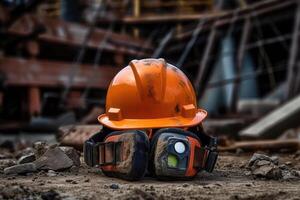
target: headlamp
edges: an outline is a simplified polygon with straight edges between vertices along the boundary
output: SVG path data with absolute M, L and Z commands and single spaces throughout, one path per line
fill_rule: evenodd
M 174 149 L 177 153 L 181 154 L 184 153 L 186 148 L 183 142 L 176 142 L 174 145 Z

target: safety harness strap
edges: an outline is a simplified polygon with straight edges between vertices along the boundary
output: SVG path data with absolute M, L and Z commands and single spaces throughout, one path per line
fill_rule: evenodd
M 113 164 L 117 164 L 116 163 L 121 161 L 121 146 L 122 142 L 103 142 L 99 143 L 99 165 L 101 166 Z
M 89 140 L 84 143 L 84 158 L 85 162 L 87 165 L 92 167 L 99 164 L 99 151 L 98 146 L 97 144 Z
M 202 169 L 208 172 L 212 172 L 216 163 L 218 155 L 217 151 L 217 139 L 213 137 L 210 137 L 209 140 L 210 141 L 206 143 L 208 144 L 204 144 L 205 146 L 198 148 L 200 147 L 195 147 L 194 158 L 194 165 L 193 167 L 197 169 L 202 170 Z
M 86 141 L 84 144 L 84 159 L 87 164 L 88 165 L 92 167 L 97 165 L 100 166 L 115 164 L 120 161 L 121 161 L 121 142 L 99 142 L 95 143 L 91 141 Z
M 93 167 L 97 165 L 99 165 L 99 147 L 102 141 L 103 141 L 110 131 L 105 128 L 107 127 L 103 127 L 103 129 L 99 132 L 95 134 L 85 142 L 83 147 L 84 153 L 84 160 L 87 165 Z

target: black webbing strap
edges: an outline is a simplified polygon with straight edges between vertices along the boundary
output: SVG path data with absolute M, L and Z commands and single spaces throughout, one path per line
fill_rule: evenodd
M 107 131 L 104 127 L 101 132 L 99 132 L 94 135 L 84 143 L 83 149 L 84 153 L 84 160 L 87 165 L 93 167 L 97 165 L 100 166 L 106 165 L 113 164 L 121 160 L 121 142 L 102 142 L 106 139 L 104 138 L 112 131 Z
M 197 147 L 195 147 L 194 158 L 194 166 L 195 168 L 200 170 L 202 169 L 208 172 L 212 172 L 216 163 L 218 155 L 217 148 L 217 139 L 213 137 L 211 137 L 203 133 L 198 133 L 198 136 L 201 135 L 201 138 L 205 138 L 206 139 L 201 141 L 203 146 L 201 148 Z
M 84 160 L 87 165 L 92 167 L 98 165 L 99 165 L 99 147 L 100 143 L 104 141 L 105 137 L 112 131 L 108 130 L 106 127 L 102 127 L 104 128 L 99 132 L 95 134 L 90 138 L 86 141 L 85 141 L 83 146 L 84 156 Z

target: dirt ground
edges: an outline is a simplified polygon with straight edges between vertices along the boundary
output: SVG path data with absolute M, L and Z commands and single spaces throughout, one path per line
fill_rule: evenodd
M 12 176 L 0 175 L 0 186 L 2 197 L 20 199 L 103 199 L 244 199 L 300 199 L 300 180 L 295 180 L 291 181 L 254 179 L 252 176 L 246 175 L 246 166 L 251 155 L 237 155 L 224 153 L 220 155 L 215 171 L 211 174 L 205 173 L 200 173 L 193 181 L 176 181 L 170 182 L 158 181 L 152 178 L 148 177 L 141 181 L 135 182 L 130 182 L 114 178 L 105 177 L 99 170 L 88 168 L 84 166 L 80 167 L 79 172 L 62 172 L 58 173 L 54 176 L 47 174 L 47 172 L 31 174 L 24 176 Z M 280 163 L 285 163 L 296 169 L 300 170 L 300 163 L 299 159 L 294 159 L 292 154 L 278 154 Z

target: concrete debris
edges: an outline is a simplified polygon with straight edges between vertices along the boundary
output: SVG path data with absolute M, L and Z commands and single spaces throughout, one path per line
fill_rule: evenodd
M 288 129 L 297 127 L 299 125 L 300 103 L 300 95 L 292 99 L 280 107 L 276 109 L 255 123 L 240 132 L 239 135 L 244 138 L 269 138 L 269 139 L 278 137 L 279 136 L 286 130 Z
M 300 178 L 300 171 L 298 170 L 290 170 L 284 169 L 286 170 L 282 170 L 282 177 L 283 175 L 282 179 L 285 180 L 299 180 Z
M 40 158 L 49 148 L 49 146 L 46 142 L 42 141 L 37 141 L 39 142 L 35 142 L 33 145 L 33 147 L 36 158 Z
M 252 175 L 257 176 L 255 177 L 260 177 L 265 178 L 278 180 L 278 179 L 282 178 L 282 173 L 280 169 L 276 166 L 273 163 L 272 165 L 269 161 L 269 164 L 261 165 L 254 166 L 252 171 Z M 261 162 L 260 160 L 259 162 Z
M 21 156 L 17 162 L 19 164 L 29 163 L 35 161 L 36 159 L 36 157 L 34 153 L 30 153 L 30 154 L 22 156 L 22 158 Z
M 80 167 L 80 153 L 72 147 L 62 146 L 64 147 L 59 147 L 73 162 L 74 165 L 78 167 L 79 165 Z
M 9 174 L 24 174 L 34 172 L 38 171 L 37 170 L 37 168 L 35 164 L 33 163 L 24 163 L 26 164 L 21 164 L 12 166 L 4 169 L 4 174 L 8 175 Z
M 269 157 L 269 156 L 263 154 L 255 153 L 254 153 L 248 164 L 250 167 L 253 166 L 256 161 L 268 161 L 273 163 L 277 165 L 278 165 L 278 160 L 280 159 L 276 156 Z
M 69 168 L 72 166 L 73 166 L 73 161 L 58 147 L 53 147 L 55 148 L 50 148 L 39 158 L 35 161 L 34 162 L 36 165 L 38 169 L 44 169 L 58 171 L 56 170 L 61 170 Z
M 16 164 L 16 161 L 12 159 L 4 159 L 0 160 L 0 169 L 1 171 L 6 168 L 9 167 L 10 167 Z
M 248 164 L 248 169 L 251 171 L 246 173 L 257 178 L 264 178 L 277 180 L 281 179 L 286 180 L 299 179 L 300 176 L 298 176 L 298 171 L 293 169 L 289 169 L 287 165 L 279 165 L 279 158 L 276 156 L 269 157 L 269 156 L 262 154 L 255 153 L 250 160 Z

